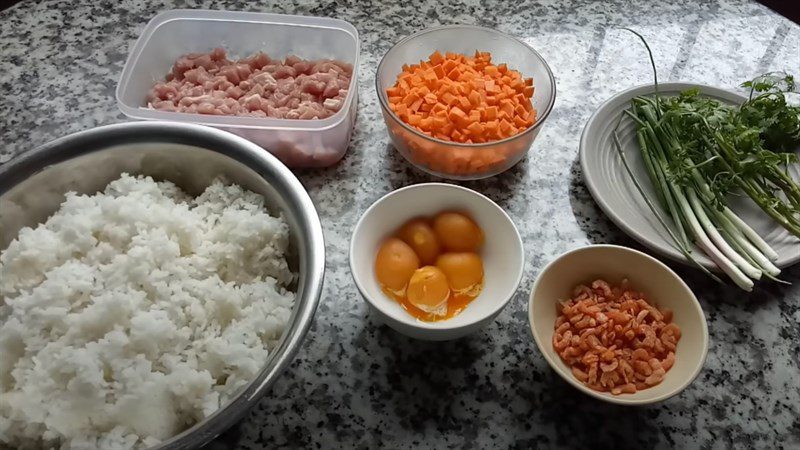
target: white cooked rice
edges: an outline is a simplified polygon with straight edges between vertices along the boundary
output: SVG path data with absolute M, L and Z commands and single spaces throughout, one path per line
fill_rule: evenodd
M 70 194 L 54 215 L 34 229 L 25 228 L 0 256 L 0 448 L 122 449 L 143 448 L 171 437 L 217 410 L 234 392 L 254 378 L 287 325 L 295 295 L 285 288 L 295 279 L 285 260 L 289 231 L 284 219 L 267 214 L 262 196 L 216 181 L 194 200 L 171 183 L 124 175 L 93 196 Z

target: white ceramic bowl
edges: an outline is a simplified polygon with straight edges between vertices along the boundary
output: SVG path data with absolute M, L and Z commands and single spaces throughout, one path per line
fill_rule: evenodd
M 679 393 L 693 381 L 700 371 L 705 361 L 708 347 L 708 332 L 705 317 L 700 304 L 687 285 L 668 267 L 651 256 L 629 248 L 611 245 L 593 245 L 570 251 L 558 257 L 546 266 L 535 281 L 529 300 L 529 320 L 535 342 L 549 364 L 566 381 L 587 394 L 608 402 L 626 405 L 644 405 L 664 400 Z M 659 308 L 670 308 L 674 314 L 673 322 L 680 327 L 682 335 L 677 347 L 675 365 L 668 371 L 662 383 L 648 389 L 631 394 L 614 395 L 590 389 L 574 377 L 570 369 L 553 349 L 552 342 L 559 300 L 569 299 L 575 286 L 599 278 L 617 285 L 626 277 L 634 289 L 643 292 L 649 301 L 657 304 Z
M 524 264 L 524 253 L 521 239 L 514 223 L 501 207 L 483 195 L 469 189 L 454 185 L 438 183 L 412 185 L 392 192 L 381 198 L 368 208 L 355 227 L 350 246 L 350 267 L 357 287 L 379 320 L 401 333 L 414 338 L 428 340 L 446 340 L 458 338 L 478 330 L 492 321 L 514 295 L 522 276 Z M 409 219 L 420 216 L 432 216 L 443 210 L 456 210 L 468 212 L 484 231 L 485 241 L 480 253 L 484 264 L 484 288 L 478 297 L 474 300 L 458 315 L 448 320 L 436 322 L 426 322 L 418 320 L 405 311 L 400 304 L 389 298 L 382 292 L 374 272 L 375 257 L 381 243 Z

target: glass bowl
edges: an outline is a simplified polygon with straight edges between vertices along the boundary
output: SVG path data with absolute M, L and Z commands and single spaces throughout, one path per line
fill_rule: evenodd
M 538 52 L 520 40 L 488 28 L 463 25 L 437 27 L 422 31 L 404 38 L 390 49 L 382 59 L 377 69 L 376 88 L 384 120 L 394 147 L 412 164 L 425 172 L 444 178 L 466 180 L 486 178 L 503 172 L 521 160 L 532 144 L 553 107 L 555 99 L 555 79 L 547 63 Z M 437 50 L 442 53 L 451 52 L 472 55 L 476 50 L 490 52 L 494 64 L 507 63 L 510 69 L 518 70 L 524 77 L 532 77 L 534 84 L 533 104 L 537 112 L 536 122 L 524 131 L 508 138 L 488 143 L 468 144 L 446 141 L 427 135 L 403 122 L 389 107 L 386 89 L 393 86 L 404 64 L 414 64 L 426 59 Z

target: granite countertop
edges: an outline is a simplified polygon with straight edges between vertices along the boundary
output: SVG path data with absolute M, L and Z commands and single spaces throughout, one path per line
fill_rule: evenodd
M 583 183 L 577 158 L 579 134 L 593 109 L 613 93 L 651 80 L 643 50 L 618 27 L 631 26 L 645 34 L 654 50 L 662 80 L 685 80 L 731 88 L 760 73 L 784 69 L 800 73 L 800 27 L 750 1 L 603 2 L 474 0 L 444 6 L 435 1 L 295 1 L 261 5 L 244 1 L 165 1 L 141 0 L 65 2 L 25 1 L 0 14 L 0 162 L 67 133 L 126 120 L 115 105 L 114 90 L 128 51 L 150 17 L 168 8 L 198 8 L 265 11 L 335 17 L 349 21 L 359 30 L 362 44 L 359 114 L 351 146 L 342 162 L 329 169 L 297 172 L 320 211 L 327 244 L 327 270 L 324 292 L 316 318 L 295 361 L 256 408 L 241 423 L 215 441 L 211 448 L 257 448 L 281 446 L 414 448 L 620 446 L 730 448 L 798 448 L 800 444 L 800 266 L 784 271 L 792 286 L 764 285 L 749 295 L 716 285 L 693 269 L 674 267 L 698 296 L 709 320 L 710 344 L 707 363 L 696 381 L 683 394 L 656 405 L 637 408 L 608 405 L 584 395 L 561 380 L 548 366 L 530 338 L 525 306 L 531 285 L 544 264 L 563 251 L 592 243 L 614 243 L 641 248 L 617 229 L 596 206 Z M 349 238 L 355 222 L 370 204 L 392 189 L 432 179 L 408 166 L 389 144 L 376 100 L 373 75 L 380 57 L 400 38 L 425 27 L 453 23 L 485 25 L 519 37 L 540 51 L 557 75 L 557 103 L 527 158 L 503 175 L 464 185 L 484 193 L 506 209 L 520 229 L 527 250 L 524 280 L 513 300 L 490 326 L 469 337 L 443 344 L 413 341 L 375 322 L 352 282 L 347 259 Z

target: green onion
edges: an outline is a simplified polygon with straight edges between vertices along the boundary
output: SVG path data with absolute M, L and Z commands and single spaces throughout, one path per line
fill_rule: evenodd
M 791 233 L 800 237 L 800 185 L 790 174 L 789 167 L 797 162 L 797 156 L 781 152 L 800 143 L 800 108 L 787 105 L 776 93 L 779 86 L 794 89 L 793 77 L 758 79 L 744 85 L 751 86 L 751 98 L 736 109 L 701 96 L 698 90 L 688 90 L 675 97 L 662 97 L 659 92 L 658 81 L 653 55 L 645 39 L 635 31 L 626 29 L 639 37 L 647 50 L 653 71 L 655 91 L 653 96 L 639 96 L 632 99 L 630 108 L 621 115 L 613 134 L 614 144 L 628 174 L 647 205 L 682 254 L 716 280 L 721 281 L 693 258 L 692 244 L 696 245 L 740 288 L 749 291 L 762 276 L 776 281 L 780 271 L 773 263 L 779 256 L 761 237 L 727 206 L 729 194 L 744 193 L 767 214 Z M 648 177 L 656 192 L 655 202 L 649 198 L 631 169 L 616 133 L 624 117 L 630 118 L 636 128 L 636 138 Z M 768 143 L 775 143 L 776 149 L 767 149 Z

